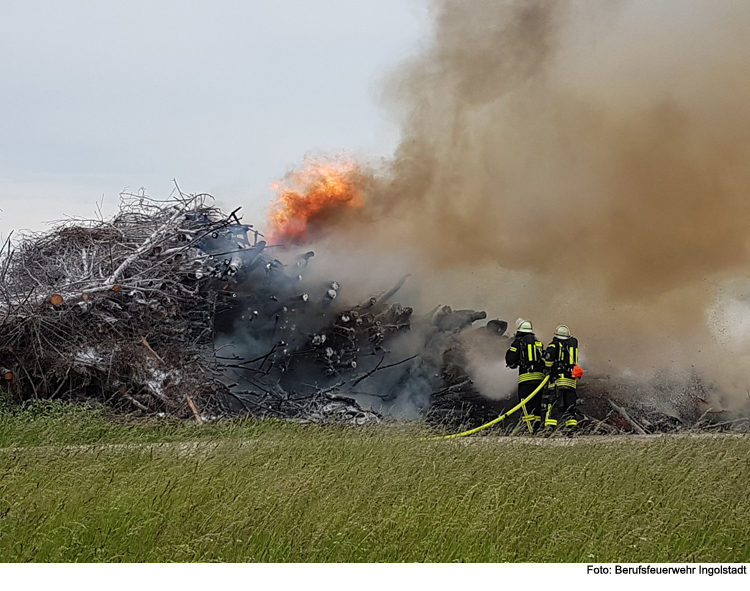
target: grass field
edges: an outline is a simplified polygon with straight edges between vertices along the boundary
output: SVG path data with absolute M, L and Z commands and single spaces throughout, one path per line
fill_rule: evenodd
M 646 442 L 585 441 L 572 445 L 532 445 L 495 437 L 441 442 L 418 442 L 415 428 L 348 429 L 250 421 L 198 426 L 171 421 L 123 422 L 78 407 L 46 404 L 0 414 L 0 561 L 551 561 L 622 562 L 655 561 L 750 562 L 750 437 L 664 438 Z

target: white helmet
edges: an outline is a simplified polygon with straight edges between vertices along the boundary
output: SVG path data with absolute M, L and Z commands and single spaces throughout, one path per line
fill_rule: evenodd
M 533 331 L 531 322 L 527 320 L 522 320 L 521 322 L 517 324 L 517 330 L 518 332 L 527 333 L 532 333 Z
M 571 335 L 569 327 L 561 324 L 557 326 L 554 333 L 556 338 L 563 339 L 568 339 Z

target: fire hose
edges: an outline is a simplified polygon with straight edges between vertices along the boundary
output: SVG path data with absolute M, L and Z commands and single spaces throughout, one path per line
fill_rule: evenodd
M 422 438 L 421 441 L 431 441 L 457 438 L 471 435 L 500 422 L 517 411 L 525 406 L 534 396 L 538 394 L 549 380 L 550 376 L 548 374 L 537 388 L 517 405 L 510 410 L 491 421 L 476 428 L 459 433 L 443 436 L 428 438 Z

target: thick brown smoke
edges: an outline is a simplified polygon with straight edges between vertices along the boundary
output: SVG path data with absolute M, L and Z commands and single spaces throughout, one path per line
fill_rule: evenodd
M 557 322 L 568 322 L 583 342 L 593 365 L 649 369 L 698 367 L 724 379 L 724 389 L 739 388 L 750 375 L 739 375 L 727 382 L 726 352 L 717 345 L 706 319 L 718 287 L 728 278 L 746 275 L 750 254 L 750 3 L 685 0 L 631 1 L 468 0 L 434 0 L 434 35 L 425 50 L 400 68 L 388 83 L 387 101 L 402 123 L 402 143 L 365 208 L 368 234 L 377 245 L 398 243 L 397 252 L 410 252 L 430 266 L 423 274 L 433 298 L 464 296 L 459 304 L 480 306 L 512 320 L 520 315 L 532 318 L 546 340 Z M 356 222 L 359 240 L 365 234 Z

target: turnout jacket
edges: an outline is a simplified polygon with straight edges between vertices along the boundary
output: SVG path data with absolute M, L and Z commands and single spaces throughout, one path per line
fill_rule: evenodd
M 519 368 L 519 383 L 530 381 L 540 381 L 544 379 L 543 371 L 545 366 L 543 345 L 536 337 L 533 333 L 527 333 L 517 332 L 512 343 L 506 354 L 505 358 L 507 366 L 514 369 Z
M 556 336 L 546 349 L 544 356 L 544 360 L 555 386 L 576 389 L 576 380 L 572 375 L 573 368 L 578 362 L 578 342 L 576 338 L 570 336 L 566 339 L 561 339 Z

